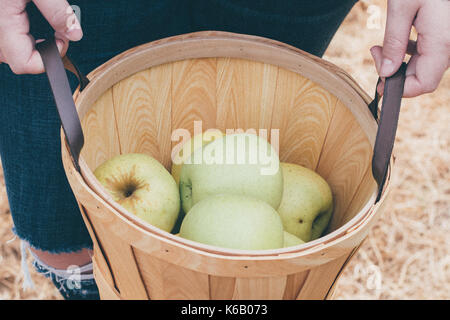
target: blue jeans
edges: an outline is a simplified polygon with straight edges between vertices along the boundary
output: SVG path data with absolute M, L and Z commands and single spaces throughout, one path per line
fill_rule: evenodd
M 288 43 L 318 56 L 322 55 L 340 24 L 356 0 L 333 1 L 329 0 L 304 1 L 298 0 L 273 1 L 265 0 L 215 0 L 193 1 L 178 0 L 130 1 L 111 0 L 107 1 L 80 0 L 69 2 L 80 7 L 84 37 L 81 41 L 70 44 L 69 54 L 85 74 L 119 53 L 137 45 L 168 36 L 203 30 L 219 30 L 263 36 Z M 45 75 L 14 75 L 6 64 L 0 64 L 0 150 L 9 202 L 16 234 L 35 248 L 53 253 L 72 252 L 85 248 L 90 248 L 92 244 L 65 176 L 61 161 L 59 128 L 60 123 Z M 28 9 L 31 25 L 31 33 L 37 38 L 45 38 L 54 33 L 34 6 L 30 5 Z M 72 88 L 76 86 L 75 77 L 70 77 Z

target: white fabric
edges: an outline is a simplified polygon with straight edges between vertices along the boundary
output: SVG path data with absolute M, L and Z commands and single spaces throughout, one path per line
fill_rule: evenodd
M 20 244 L 21 250 L 21 268 L 24 278 L 23 284 L 22 285 L 22 289 L 25 291 L 29 289 L 34 289 L 34 283 L 31 278 L 26 259 L 27 259 L 27 252 L 29 247 L 28 243 L 22 240 L 21 241 L 21 246 Z
M 39 258 L 32 250 L 30 252 L 34 259 L 36 263 L 46 269 L 50 272 L 62 278 L 67 279 L 71 278 L 75 275 L 80 277 L 76 280 L 89 280 L 94 278 L 93 273 L 93 266 L 92 262 L 80 267 L 76 265 L 72 265 L 65 269 L 57 269 L 47 265 L 39 259 Z

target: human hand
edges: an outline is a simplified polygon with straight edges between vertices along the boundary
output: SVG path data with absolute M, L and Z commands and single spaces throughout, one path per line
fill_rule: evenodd
M 392 75 L 398 70 L 407 52 L 411 56 L 406 72 L 406 77 L 404 91 L 404 97 L 414 97 L 426 93 L 433 92 L 438 86 L 445 72 L 450 64 L 450 1 L 446 0 L 388 0 L 387 19 L 383 47 L 375 46 L 370 49 L 379 75 L 383 79 Z M 409 40 L 412 25 L 417 30 L 417 41 Z M 376 88 L 381 95 L 383 91 L 384 81 Z
M 35 48 L 36 41 L 30 33 L 30 26 L 27 12 L 25 11 L 27 3 L 32 0 L 0 0 L 0 63 L 7 63 L 15 74 L 36 74 L 44 72 L 44 68 L 42 60 L 39 54 Z M 83 36 L 80 24 L 66 0 L 33 0 L 34 3 L 53 28 L 55 31 L 55 37 L 57 46 L 62 56 L 66 53 L 70 41 L 79 41 Z

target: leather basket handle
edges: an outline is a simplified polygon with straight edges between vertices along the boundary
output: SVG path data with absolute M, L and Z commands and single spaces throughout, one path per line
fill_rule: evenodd
M 61 58 L 54 38 L 40 43 L 36 44 L 36 49 L 41 55 L 54 99 L 70 151 L 72 161 L 77 171 L 80 172 L 79 160 L 79 156 L 84 143 L 84 138 L 80 122 L 73 98 L 67 75 L 65 71 L 65 66 L 76 75 L 80 83 L 80 90 L 82 90 L 88 85 L 89 81 L 71 61 L 67 56 L 62 59 Z
M 372 174 L 378 185 L 378 190 L 376 202 L 380 200 L 386 180 L 396 134 L 405 80 L 406 63 L 402 63 L 398 71 L 393 75 L 385 80 L 385 83 L 380 116 L 378 120 L 378 104 L 380 98 L 376 90 L 374 100 L 369 104 L 369 108 L 375 118 L 378 122 L 378 127 L 372 160 Z M 379 78 L 377 85 L 380 81 Z
M 86 87 L 89 81 L 70 60 L 67 56 L 62 59 L 61 58 L 54 39 L 50 39 L 35 45 L 42 57 L 47 75 L 69 148 L 73 163 L 77 171 L 80 172 L 79 161 L 79 156 L 84 143 L 84 138 L 80 122 L 73 99 L 67 76 L 64 67 L 73 72 L 78 78 L 80 82 L 80 91 Z M 375 118 L 378 122 L 378 127 L 372 161 L 372 170 L 373 176 L 378 185 L 378 192 L 376 202 L 378 202 L 381 197 L 386 180 L 397 128 L 405 78 L 406 65 L 404 62 L 399 69 L 393 76 L 386 78 L 382 103 L 380 118 L 378 119 L 378 111 L 379 95 L 375 92 L 375 99 L 369 104 L 369 108 Z

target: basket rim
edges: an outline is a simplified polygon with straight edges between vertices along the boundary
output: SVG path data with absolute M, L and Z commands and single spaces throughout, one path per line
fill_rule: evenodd
M 151 225 L 132 214 L 115 202 L 98 182 L 81 155 L 80 158 L 81 178 L 88 188 L 113 208 L 114 214 L 119 215 L 132 223 L 138 228 L 177 245 L 182 245 L 188 249 L 230 258 L 270 258 L 274 256 L 284 257 L 301 255 L 336 244 L 340 240 L 357 232 L 372 219 L 378 207 L 384 200 L 388 192 L 391 170 L 393 163 L 393 155 L 391 158 L 388 175 L 383 195 L 379 203 L 375 204 L 376 190 L 372 192 L 370 199 L 358 213 L 346 223 L 323 237 L 300 245 L 284 248 L 265 250 L 249 250 L 229 249 L 203 244 L 182 238 Z M 154 50 L 171 44 L 185 44 L 190 41 L 196 41 L 213 40 L 226 41 L 231 39 L 247 43 L 257 43 L 290 53 L 313 62 L 324 72 L 347 84 L 361 99 L 366 105 L 370 102 L 370 98 L 351 76 L 338 67 L 332 64 L 292 46 L 273 40 L 262 37 L 215 31 L 202 31 L 158 40 L 132 48 L 116 56 L 95 69 L 88 76 L 92 83 L 99 83 L 105 75 L 117 66 L 118 62 L 124 59 L 131 59 L 143 51 L 148 50 Z M 78 99 L 82 99 L 89 91 L 90 85 L 81 93 L 78 88 L 73 95 L 76 103 L 78 113 L 80 114 Z M 68 156 L 68 146 L 63 142 L 62 149 L 63 154 Z M 74 166 L 70 161 L 64 165 Z M 62 129 L 60 134 L 64 139 L 64 133 Z M 373 139 L 368 136 L 369 141 L 373 144 Z

